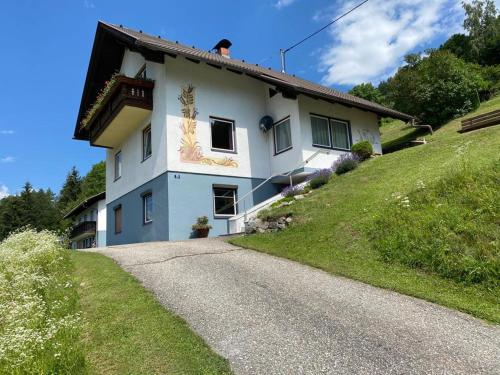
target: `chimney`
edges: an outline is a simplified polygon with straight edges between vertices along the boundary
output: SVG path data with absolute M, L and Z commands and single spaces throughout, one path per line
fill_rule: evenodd
M 229 40 L 226 39 L 222 39 L 215 45 L 213 49 L 217 52 L 216 53 L 224 57 L 229 58 L 230 58 L 230 52 L 229 48 L 230 48 L 232 44 Z

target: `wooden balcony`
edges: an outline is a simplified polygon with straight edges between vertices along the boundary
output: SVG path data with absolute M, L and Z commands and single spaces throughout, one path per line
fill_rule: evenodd
M 89 236 L 95 236 L 96 232 L 96 221 L 85 221 L 80 223 L 73 227 L 70 234 L 70 238 L 71 240 L 75 240 L 82 239 Z
M 153 94 L 154 82 L 150 80 L 138 79 L 121 76 L 118 76 L 112 89 L 104 99 L 101 106 L 94 114 L 86 126 L 88 127 L 90 135 L 90 143 L 93 145 L 113 148 L 119 146 L 137 126 L 143 123 L 150 114 L 153 109 Z

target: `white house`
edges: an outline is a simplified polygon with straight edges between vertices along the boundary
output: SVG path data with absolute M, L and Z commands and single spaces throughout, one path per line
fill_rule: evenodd
M 106 193 L 102 192 L 85 200 L 69 211 L 64 217 L 66 219 L 72 219 L 73 225 L 70 234 L 71 249 L 81 249 L 106 246 L 106 224 L 107 220 L 106 213 Z
M 213 227 L 211 235 L 228 234 L 228 219 L 241 212 L 279 193 L 289 179 L 278 175 L 292 174 L 295 182 L 317 169 L 327 167 L 342 154 L 350 151 L 351 145 L 361 140 L 369 140 L 377 153 L 381 153 L 379 122 L 380 116 L 411 120 L 410 116 L 299 78 L 232 58 L 229 53 L 231 43 L 223 38 L 210 53 L 122 27 L 100 22 L 96 34 L 74 135 L 76 139 L 90 141 L 91 146 L 107 147 L 106 169 L 107 245 L 147 241 L 188 239 L 192 236 L 191 226 L 199 216 L 208 216 Z

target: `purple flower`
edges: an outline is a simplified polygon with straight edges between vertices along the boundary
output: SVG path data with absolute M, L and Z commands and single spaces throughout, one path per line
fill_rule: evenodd
M 324 168 L 326 169 L 321 169 L 316 171 L 309 175 L 306 179 L 306 181 L 310 181 L 314 179 L 319 177 L 320 178 L 327 180 L 331 177 L 332 173 L 332 169 L 328 168 Z
M 302 187 L 298 186 L 287 186 L 282 190 L 281 195 L 284 197 L 292 197 L 296 195 L 302 194 L 304 191 Z

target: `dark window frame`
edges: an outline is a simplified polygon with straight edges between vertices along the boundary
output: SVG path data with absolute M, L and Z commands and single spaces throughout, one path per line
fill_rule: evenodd
M 149 224 L 153 222 L 153 210 L 154 212 L 153 205 L 153 196 L 152 191 L 148 191 L 141 194 L 143 208 L 142 213 L 142 219 L 144 225 Z M 147 215 L 146 211 L 147 207 L 146 200 L 151 197 L 151 211 L 150 216 L 151 216 L 150 220 L 147 220 Z
M 237 153 L 236 136 L 236 129 L 235 120 L 219 117 L 214 116 L 210 116 L 209 118 L 210 130 L 210 142 L 211 150 L 217 152 L 231 153 L 235 154 Z M 228 149 L 218 148 L 213 146 L 213 132 L 212 134 L 213 122 L 217 121 L 230 124 L 231 124 L 232 138 L 233 149 Z
M 291 116 L 288 116 L 278 121 L 273 124 L 273 130 L 274 150 L 274 156 L 275 156 L 293 149 L 293 145 L 291 123 Z M 277 148 L 276 128 L 280 125 L 287 121 L 289 121 L 290 131 L 290 146 L 282 150 L 278 151 Z
M 238 208 L 236 204 L 236 203 L 238 199 L 238 186 L 228 185 L 219 185 L 215 184 L 213 185 L 212 186 L 212 192 L 213 212 L 214 218 L 218 219 L 223 218 L 229 218 L 234 216 L 238 214 Z M 216 210 L 216 206 L 215 202 L 217 197 L 223 198 L 223 196 L 216 196 L 215 193 L 215 189 L 222 189 L 231 190 L 233 193 L 233 214 L 218 214 Z
M 351 124 L 349 120 L 342 119 L 323 115 L 315 113 L 310 113 L 310 119 L 313 115 L 314 117 L 323 118 L 328 121 L 330 140 L 331 146 L 329 147 L 321 145 L 317 145 L 313 143 L 312 144 L 313 147 L 342 151 L 346 151 L 350 152 L 352 148 L 353 143 L 352 142 L 352 137 Z M 334 146 L 333 132 L 332 125 L 332 121 L 340 122 L 345 124 L 347 128 L 347 133 L 349 148 L 346 149 Z M 312 123 L 310 120 L 311 126 L 311 139 L 312 137 Z
M 151 124 L 149 124 L 143 129 L 142 134 L 142 161 L 144 161 L 148 159 L 152 156 L 152 133 Z M 148 155 L 146 155 L 146 134 L 149 133 L 150 151 Z
M 114 216 L 114 233 L 116 234 L 118 234 L 122 233 L 123 227 L 123 214 L 122 205 L 119 205 L 113 208 Z M 119 229 L 118 231 L 117 224 L 117 212 L 119 212 L 120 218 L 119 222 L 120 224 Z
M 114 154 L 114 181 L 115 181 L 119 180 L 122 176 L 122 165 L 123 167 L 122 158 L 122 151 L 120 150 Z M 119 156 L 119 163 L 117 163 L 117 159 Z M 117 175 L 117 173 L 119 170 L 119 175 Z M 119 169 L 118 167 L 119 164 Z

